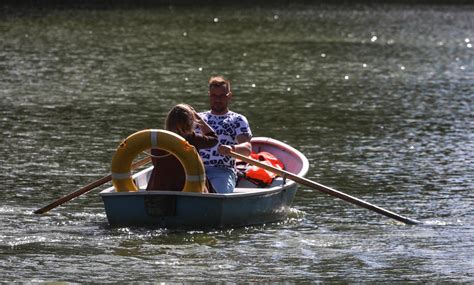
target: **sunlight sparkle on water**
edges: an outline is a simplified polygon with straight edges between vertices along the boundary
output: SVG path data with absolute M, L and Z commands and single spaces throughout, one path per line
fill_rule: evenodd
M 309 5 L 273 5 L 267 9 L 250 9 L 238 1 L 230 8 L 188 7 L 168 6 L 161 9 L 114 9 L 98 15 L 96 9 L 54 9 L 54 16 L 37 22 L 38 12 L 20 9 L 21 17 L 2 17 L 1 40 L 5 48 L 0 51 L 2 75 L 2 111 L 3 135 L 9 142 L 2 145 L 4 179 L 0 210 L 0 249 L 6 258 L 0 275 L 5 283 L 19 281 L 49 283 L 87 280 L 92 283 L 129 281 L 178 283 L 187 280 L 239 281 L 243 283 L 294 280 L 303 283 L 341 283 L 361 279 L 369 283 L 396 283 L 402 280 L 423 280 L 440 283 L 472 283 L 474 265 L 470 248 L 474 248 L 471 196 L 472 175 L 465 170 L 470 158 L 472 44 L 468 10 L 460 5 L 405 7 L 388 7 L 383 3 L 323 6 L 305 1 Z M 287 218 L 279 222 L 261 225 L 200 231 L 176 230 L 153 227 L 118 228 L 109 225 L 100 196 L 92 193 L 41 216 L 30 212 L 55 198 L 60 189 L 80 187 L 109 167 L 111 151 L 125 134 L 138 129 L 158 126 L 169 105 L 188 100 L 202 110 L 207 102 L 190 97 L 193 88 L 201 89 L 195 80 L 205 80 L 213 73 L 228 73 L 246 92 L 237 98 L 237 107 L 256 128 L 256 134 L 274 138 L 289 144 L 309 158 L 308 178 L 422 221 L 422 225 L 407 226 L 309 187 L 298 187 Z M 225 49 L 218 47 L 222 39 L 208 37 L 217 30 L 239 44 Z M 211 64 L 202 56 L 217 48 L 216 60 Z M 103 43 L 113 43 L 114 50 L 103 49 Z M 294 112 L 281 117 L 284 108 Z M 125 31 L 116 23 L 127 22 Z M 119 119 L 121 126 L 110 128 Z M 86 21 L 100 16 L 101 21 Z M 132 93 L 139 88 L 139 98 Z M 128 35 L 115 40 L 120 33 Z M 122 270 L 125 262 L 130 270 Z

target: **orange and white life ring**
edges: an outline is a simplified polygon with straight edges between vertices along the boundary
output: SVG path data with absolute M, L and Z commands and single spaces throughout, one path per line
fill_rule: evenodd
M 169 152 L 175 156 L 182 163 L 186 176 L 183 192 L 197 192 L 202 193 L 205 188 L 205 181 L 206 179 L 204 166 L 195 147 L 191 145 L 182 137 L 175 133 L 169 131 L 156 129 L 150 129 L 137 132 L 131 135 L 121 142 L 112 159 L 111 172 L 112 170 L 112 182 L 117 192 L 132 192 L 139 191 L 132 178 L 131 167 L 133 160 L 139 153 L 151 148 L 158 148 Z

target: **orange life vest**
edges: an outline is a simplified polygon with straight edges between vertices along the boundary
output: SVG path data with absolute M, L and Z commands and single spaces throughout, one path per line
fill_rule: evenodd
M 264 187 L 270 185 L 277 174 L 259 167 L 255 166 L 251 166 L 246 169 L 245 173 L 245 177 L 250 181 L 254 182 L 259 186 Z M 258 153 L 253 152 L 249 155 L 252 158 L 270 166 L 283 170 L 285 165 L 280 161 L 273 155 L 271 153 L 262 151 Z

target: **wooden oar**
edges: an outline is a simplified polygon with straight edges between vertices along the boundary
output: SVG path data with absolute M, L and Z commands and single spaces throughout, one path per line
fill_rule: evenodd
M 250 164 L 254 165 L 274 173 L 280 176 L 285 177 L 305 186 L 318 190 L 346 201 L 360 206 L 391 218 L 402 222 L 406 224 L 419 224 L 420 222 L 397 214 L 385 209 L 339 191 L 302 177 L 296 175 L 287 171 L 279 169 L 242 155 L 231 151 L 229 156 L 232 156 Z
M 55 208 L 64 203 L 87 192 L 112 180 L 111 175 L 107 175 L 93 182 L 74 192 L 72 192 L 64 196 L 45 206 L 33 212 L 36 214 L 41 214 L 45 213 L 54 208 Z M 152 157 L 147 157 L 137 162 L 132 164 L 131 168 L 132 170 L 137 168 L 150 162 Z

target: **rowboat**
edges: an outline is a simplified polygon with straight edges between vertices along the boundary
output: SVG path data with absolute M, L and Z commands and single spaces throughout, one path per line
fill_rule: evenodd
M 239 227 L 277 222 L 286 219 L 298 186 L 294 181 L 281 177 L 276 177 L 270 185 L 262 188 L 244 178 L 240 179 L 233 193 L 226 194 L 165 191 L 146 191 L 147 184 L 153 168 L 152 166 L 135 173 L 132 178 L 139 191 L 131 192 L 116 192 L 114 187 L 110 187 L 100 192 L 109 224 L 115 227 L 143 226 L 174 229 L 201 229 Z M 307 158 L 300 152 L 287 144 L 271 138 L 261 137 L 256 137 L 251 140 L 253 151 L 258 153 L 263 151 L 271 153 L 283 163 L 286 171 L 301 177 L 307 174 L 309 166 Z

